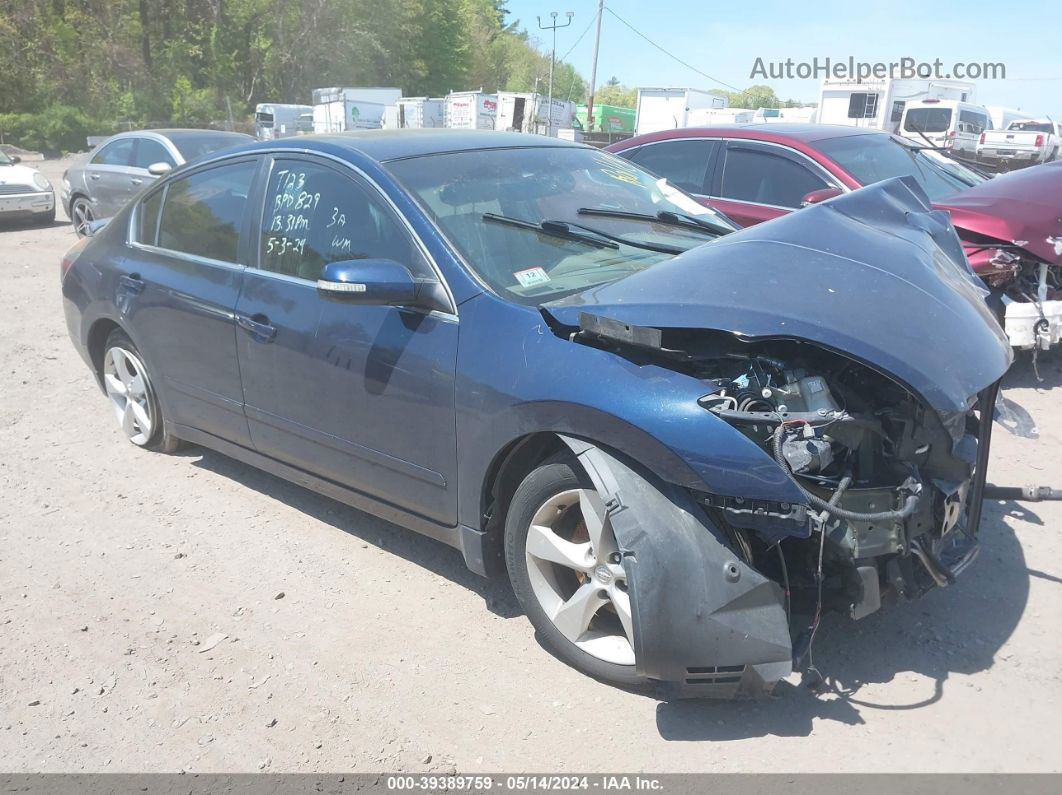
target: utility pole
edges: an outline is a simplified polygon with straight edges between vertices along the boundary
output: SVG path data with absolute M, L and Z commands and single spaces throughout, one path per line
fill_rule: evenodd
M 552 136 L 553 112 L 553 91 L 554 71 L 556 51 L 556 29 L 566 27 L 571 24 L 574 13 L 570 11 L 566 12 L 567 22 L 561 26 L 557 22 L 558 12 L 554 11 L 549 14 L 552 21 L 552 25 L 543 25 L 540 16 L 536 17 L 540 29 L 544 30 L 548 29 L 552 31 L 552 46 L 549 76 L 548 101 L 547 135 Z
M 598 0 L 598 4 L 595 41 L 594 45 L 587 111 L 587 122 L 588 128 L 587 132 L 593 132 L 594 110 L 594 102 L 596 83 L 596 75 L 598 60 L 603 12 L 604 6 L 604 0 Z

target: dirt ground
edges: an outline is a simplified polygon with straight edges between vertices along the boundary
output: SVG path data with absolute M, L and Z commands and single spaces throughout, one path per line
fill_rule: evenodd
M 507 586 L 471 575 L 456 551 L 199 448 L 173 457 L 142 452 L 122 439 L 104 399 L 66 337 L 57 268 L 74 235 L 67 222 L 46 228 L 0 227 L 0 376 L 0 771 L 619 771 L 1060 771 L 1057 727 L 1062 696 L 1062 503 L 986 505 L 982 556 L 955 586 L 858 622 L 828 620 L 816 646 L 815 662 L 837 684 L 835 693 L 816 698 L 794 679 L 780 685 L 773 700 L 755 703 L 666 703 L 608 688 L 569 669 L 541 649 Z M 1041 384 L 1024 354 L 1005 382 L 1006 423 L 997 425 L 990 478 L 997 483 L 1062 485 L 1062 352 L 1040 357 Z M 46 161 L 42 169 L 58 184 L 64 163 Z

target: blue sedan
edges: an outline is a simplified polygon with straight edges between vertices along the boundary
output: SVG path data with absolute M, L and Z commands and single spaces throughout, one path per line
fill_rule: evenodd
M 172 171 L 69 252 L 61 268 L 68 331 L 130 443 L 165 453 L 187 443 L 205 446 L 456 547 L 477 573 L 505 573 L 542 642 L 563 661 L 598 679 L 628 687 L 659 685 L 677 696 L 761 695 L 806 658 L 823 612 L 834 608 L 860 619 L 892 595 L 913 597 L 958 575 L 975 557 L 994 395 L 1011 353 L 950 226 L 912 182 L 888 181 L 747 230 L 630 162 L 578 144 L 521 134 L 424 130 L 309 137 L 242 145 Z

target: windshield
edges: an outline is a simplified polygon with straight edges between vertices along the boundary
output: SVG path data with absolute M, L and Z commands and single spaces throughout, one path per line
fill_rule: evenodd
M 1047 133 L 1049 134 L 1053 132 L 1053 125 L 1048 122 L 1026 121 L 1018 121 L 1010 123 L 1008 130 L 1012 131 L 1031 132 Z
M 185 162 L 198 158 L 224 148 L 254 140 L 252 137 L 236 133 L 216 132 L 171 133 L 168 137 L 181 154 Z
M 911 132 L 938 133 L 946 132 L 950 126 L 952 115 L 952 109 L 944 107 L 921 107 L 908 109 L 904 123 L 904 130 Z
M 968 169 L 963 169 L 969 176 L 960 176 L 960 170 L 943 166 L 928 156 L 923 148 L 911 145 L 893 136 L 883 134 L 849 136 L 822 140 L 812 143 L 816 148 L 828 156 L 864 186 L 895 177 L 909 176 L 914 178 L 933 201 L 955 193 L 984 180 Z
M 502 296 L 531 306 L 626 276 L 718 237 L 718 233 L 666 214 L 698 219 L 729 230 L 736 228 L 725 217 L 700 204 L 672 185 L 611 154 L 580 147 L 542 147 L 538 148 L 488 149 L 439 154 L 393 161 L 387 167 L 419 201 L 481 280 Z M 672 224 L 656 218 L 663 211 Z M 614 211 L 599 215 L 586 210 Z
M 0 165 L 6 165 L 11 164 L 11 160 L 9 156 L 4 152 L 0 149 Z

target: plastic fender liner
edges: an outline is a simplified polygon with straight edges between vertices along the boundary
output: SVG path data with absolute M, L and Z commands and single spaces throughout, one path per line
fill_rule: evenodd
M 792 649 L 781 588 L 749 566 L 719 540 L 720 534 L 685 491 L 642 475 L 616 456 L 582 440 L 562 435 L 600 494 L 622 554 L 630 592 L 637 672 L 663 683 L 663 696 L 725 698 L 768 695 L 777 681 L 792 672 Z

